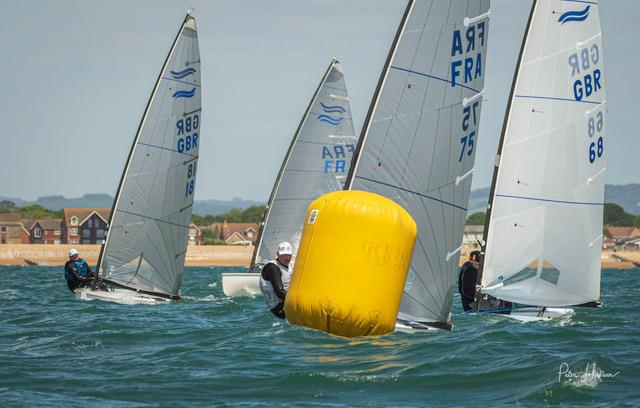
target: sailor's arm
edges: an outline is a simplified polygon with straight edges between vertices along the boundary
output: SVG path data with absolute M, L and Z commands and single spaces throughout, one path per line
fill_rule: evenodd
M 280 270 L 276 265 L 272 264 L 266 264 L 262 271 L 263 278 L 271 283 L 278 298 L 284 300 L 286 295 L 286 291 L 282 282 L 282 274 Z

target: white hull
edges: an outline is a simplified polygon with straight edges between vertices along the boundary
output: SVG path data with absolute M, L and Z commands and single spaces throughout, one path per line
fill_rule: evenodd
M 229 297 L 240 297 L 255 296 L 261 293 L 259 281 L 260 277 L 259 273 L 243 272 L 239 273 L 222 273 L 222 288 L 225 295 Z
M 500 315 L 522 322 L 543 321 L 570 315 L 574 313 L 574 310 L 569 308 L 545 308 L 543 312 L 541 308 L 535 307 L 527 307 L 525 308 L 519 308 L 515 309 L 509 314 Z
M 439 330 L 439 329 L 432 327 L 425 326 L 420 328 L 416 328 L 402 323 L 398 321 L 396 323 L 395 330 L 396 332 L 413 333 L 418 333 L 435 331 Z
M 514 308 L 509 314 L 503 313 L 494 313 L 486 311 L 479 313 L 469 313 L 472 314 L 491 314 L 497 316 L 504 317 L 523 322 L 545 321 L 573 314 L 575 310 L 568 308 L 553 308 L 549 307 L 545 308 L 535 307 L 524 307 L 522 308 Z
M 117 303 L 130 305 L 135 304 L 146 304 L 151 305 L 169 302 L 171 300 L 138 293 L 130 290 L 117 288 L 106 291 L 102 290 L 94 290 L 85 287 L 85 288 L 76 289 L 74 292 L 78 300 L 96 300 L 109 301 Z

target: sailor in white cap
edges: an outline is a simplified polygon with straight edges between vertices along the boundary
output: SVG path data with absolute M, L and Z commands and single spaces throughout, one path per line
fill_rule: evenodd
M 293 246 L 288 242 L 282 242 L 278 245 L 277 258 L 269 262 L 262 269 L 260 280 L 260 288 L 265 297 L 267 305 L 271 312 L 277 317 L 283 319 L 285 318 L 284 307 L 285 298 L 289 285 L 291 277 L 289 266 L 293 253 Z

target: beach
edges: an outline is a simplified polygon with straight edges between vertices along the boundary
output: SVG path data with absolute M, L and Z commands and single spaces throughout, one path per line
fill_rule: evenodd
M 64 264 L 68 258 L 68 252 L 72 247 L 78 249 L 81 257 L 85 259 L 90 265 L 95 265 L 100 251 L 100 245 L 76 245 L 14 244 L 1 244 L 0 249 L 0 265 L 27 265 L 60 266 Z M 249 266 L 254 248 L 253 246 L 220 245 L 199 245 L 187 247 L 186 266 Z M 602 252 L 602 267 L 609 269 L 630 269 L 635 267 L 633 262 L 640 262 L 640 251 L 613 251 L 607 250 Z M 461 266 L 467 259 L 470 250 L 464 249 L 459 262 Z
M 77 248 L 81 256 L 91 265 L 95 265 L 100 251 L 100 245 L 69 245 L 63 244 L 57 245 L 35 244 L 1 244 L 0 249 L 0 265 L 23 265 L 36 264 L 46 266 L 62 266 L 68 259 L 68 251 L 72 248 Z M 251 260 L 254 246 L 217 245 L 211 246 L 192 245 L 188 247 L 186 258 L 186 266 L 248 266 Z

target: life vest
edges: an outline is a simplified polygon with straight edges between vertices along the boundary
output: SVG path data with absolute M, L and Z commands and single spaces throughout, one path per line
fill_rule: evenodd
M 260 288 L 265 298 L 266 303 L 269 309 L 269 311 L 284 301 L 277 296 L 272 284 L 270 281 L 266 280 L 260 274 Z M 273 260 L 267 263 L 270 264 L 274 264 L 280 269 L 281 273 L 281 279 L 285 290 L 288 290 L 290 282 L 291 276 L 290 270 L 292 266 L 286 267 L 281 264 L 277 260 Z
M 74 262 L 74 263 L 77 269 L 80 276 L 81 277 L 85 277 L 88 273 L 88 266 L 85 260 L 81 259 L 78 260 Z

